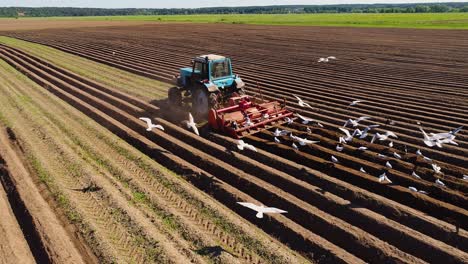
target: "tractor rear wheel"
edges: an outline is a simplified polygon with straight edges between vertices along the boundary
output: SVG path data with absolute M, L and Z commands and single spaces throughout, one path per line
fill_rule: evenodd
M 173 87 L 169 89 L 168 94 L 168 98 L 171 105 L 180 106 L 182 105 L 182 95 L 180 89 L 177 87 Z
M 194 115 L 200 118 L 207 118 L 209 109 L 211 108 L 210 99 L 210 97 L 208 93 L 209 92 L 204 89 L 197 89 L 192 95 L 192 111 Z

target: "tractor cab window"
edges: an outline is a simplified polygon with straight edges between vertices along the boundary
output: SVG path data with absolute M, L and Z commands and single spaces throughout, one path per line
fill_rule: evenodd
M 231 72 L 229 60 L 224 60 L 222 61 L 216 61 L 212 63 L 211 68 L 211 75 L 212 79 L 215 79 L 224 77 L 229 76 Z
M 206 63 L 198 62 L 194 62 L 193 73 L 196 77 L 196 79 L 200 80 L 203 79 L 207 79 L 207 65 Z

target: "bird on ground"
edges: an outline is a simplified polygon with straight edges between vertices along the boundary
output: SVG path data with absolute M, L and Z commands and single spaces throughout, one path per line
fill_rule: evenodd
M 423 159 L 428 161 L 432 161 L 432 159 L 428 157 L 424 156 L 423 155 Z
M 463 175 L 463 180 L 468 180 L 468 175 Z
M 353 101 L 348 105 L 350 106 L 354 106 L 362 102 L 363 101 L 357 100 Z
M 408 150 L 406 145 L 404 145 L 404 150 L 406 155 L 408 152 Z
M 306 131 L 309 135 L 310 134 L 312 133 L 312 130 L 308 127 L 307 126 Z
M 280 143 L 282 142 L 276 137 L 274 137 L 274 141 L 279 144 Z
M 420 179 L 422 178 L 413 171 L 411 175 L 412 176 L 416 178 Z
M 237 146 L 239 150 L 242 150 L 247 149 L 251 150 L 255 152 L 257 152 L 257 150 L 254 146 L 244 142 L 243 140 L 237 140 Z
M 292 146 L 295 150 L 298 150 L 298 147 L 293 141 Z
M 417 155 L 422 156 L 424 155 L 422 153 L 419 148 L 416 152 Z
M 267 213 L 287 213 L 287 211 L 273 207 L 267 207 L 263 205 L 256 205 L 252 203 L 242 202 L 236 202 L 239 204 L 243 206 L 251 209 L 257 212 L 256 217 L 259 218 L 263 218 L 263 215 Z
M 343 151 L 344 147 L 343 146 L 337 145 L 336 148 L 336 150 L 340 152 Z
M 441 173 L 441 167 L 437 165 L 434 163 L 431 164 L 431 165 L 433 169 L 435 172 L 436 173 Z
M 191 113 L 189 113 L 189 118 L 186 124 L 188 129 L 192 129 L 195 134 L 198 135 L 199 135 L 199 132 L 195 122 L 194 123 L 194 119 Z
M 285 117 L 285 119 L 284 119 L 288 125 L 292 124 L 294 122 L 293 119 L 289 118 L 290 117 Z
M 250 118 L 247 116 L 245 116 L 245 121 L 244 125 L 245 127 L 249 127 L 253 125 L 253 123 L 252 123 Z
M 318 141 L 312 141 L 305 138 L 301 138 L 297 136 L 294 136 L 291 132 L 291 136 L 290 137 L 295 140 L 302 146 L 304 146 L 308 144 L 315 144 L 320 142 Z
M 286 134 L 290 133 L 290 131 L 284 130 L 279 130 L 277 127 L 274 133 L 275 138 L 276 137 L 288 135 Z
M 344 127 L 345 127 L 350 124 L 354 127 L 357 127 L 359 123 L 360 122 L 364 120 L 370 119 L 370 117 L 364 116 L 363 116 L 356 119 L 348 119 L 343 126 Z
M 317 126 L 321 128 L 325 127 L 319 122 L 317 122 Z
M 401 155 L 397 154 L 399 153 L 393 152 L 393 156 L 398 159 L 401 159 L 402 158 Z
M 387 145 L 391 148 L 394 146 L 393 141 L 389 141 L 391 142 Z
M 293 95 L 298 101 L 299 106 L 304 107 L 314 108 L 309 104 L 304 102 L 301 98 L 296 95 L 293 94 Z
M 333 156 L 331 156 L 331 161 L 334 163 L 338 163 L 339 162 L 337 158 Z
M 319 58 L 318 62 L 329 62 L 331 60 L 336 60 L 336 57 L 334 56 L 330 56 L 323 58 Z
M 360 169 L 360 172 L 367 173 L 362 166 Z
M 445 183 L 443 183 L 440 179 L 436 179 L 435 183 L 438 185 L 445 187 L 446 186 Z
M 361 146 L 357 149 L 360 151 L 364 151 L 368 149 L 367 147 Z
M 428 194 L 428 193 L 424 191 L 418 190 L 414 187 L 411 186 L 407 188 L 410 188 L 408 189 L 414 192 L 422 193 L 423 194 Z
M 163 126 L 159 125 L 157 125 L 153 124 L 150 118 L 142 117 L 141 117 L 138 119 L 145 121 L 147 124 L 148 128 L 145 130 L 150 131 L 154 128 L 156 128 L 164 131 L 164 130 Z
M 378 153 L 380 154 L 376 155 L 380 158 L 388 158 L 386 155 Z
M 391 169 L 393 168 L 389 161 L 387 161 L 385 165 L 387 167 Z
M 385 172 L 379 176 L 378 181 L 381 182 L 386 181 L 390 183 L 392 183 L 392 182 L 388 177 Z
M 308 124 L 309 122 L 313 122 L 314 120 L 315 119 L 308 118 L 301 115 L 297 113 L 296 112 L 296 116 L 300 118 L 302 120 L 302 124 Z

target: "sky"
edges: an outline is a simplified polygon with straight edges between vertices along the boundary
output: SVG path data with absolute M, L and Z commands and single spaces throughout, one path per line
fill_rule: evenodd
M 295 4 L 302 5 L 327 4 L 348 4 L 363 3 L 367 4 L 376 3 L 409 3 L 432 2 L 467 2 L 467 0 L 426 1 L 422 0 L 411 1 L 399 0 L 333 0 L 329 1 L 317 0 L 295 0 L 291 1 L 279 0 L 209 0 L 177 0 L 173 1 L 161 0 L 0 0 L 0 6 L 43 7 L 47 6 L 52 7 L 86 7 L 109 8 L 190 8 L 205 7 L 228 6 L 251 6 L 274 5 L 291 5 Z

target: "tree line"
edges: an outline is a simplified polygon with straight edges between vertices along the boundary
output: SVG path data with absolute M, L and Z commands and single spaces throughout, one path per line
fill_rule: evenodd
M 435 13 L 458 12 L 468 12 L 468 2 L 463 3 L 438 3 L 416 4 L 358 4 L 336 5 L 289 5 L 267 6 L 231 7 L 188 8 L 175 8 L 157 9 L 135 8 L 112 9 L 98 8 L 49 7 L 41 7 L 37 8 L 25 7 L 0 7 L 0 17 L 40 17 L 63 16 L 115 16 L 138 15 L 181 15 L 204 14 L 276 14 L 299 13 Z

